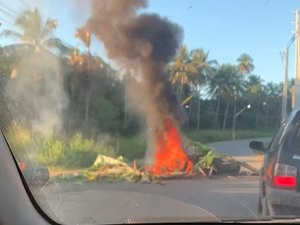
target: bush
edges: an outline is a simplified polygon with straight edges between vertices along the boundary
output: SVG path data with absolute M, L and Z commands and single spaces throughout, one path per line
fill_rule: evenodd
M 62 160 L 61 165 L 65 167 L 77 168 L 78 167 L 87 167 L 91 165 L 96 158 L 97 154 L 95 150 L 95 144 L 94 140 L 90 139 L 83 138 L 82 134 L 80 133 L 75 133 L 66 145 Z
M 70 151 L 78 152 L 83 151 L 88 151 L 92 150 L 95 145 L 95 144 L 94 140 L 90 139 L 83 138 L 82 134 L 80 133 L 75 133 L 75 134 L 70 140 L 68 147 Z
M 8 128 L 5 136 L 9 145 L 17 159 L 17 160 L 21 160 L 24 159 L 26 152 L 25 154 L 25 150 L 28 144 L 30 143 L 31 139 L 31 134 L 30 130 L 26 129 L 26 128 L 19 125 L 13 124 L 11 124 L 9 128 Z
M 96 141 L 95 150 L 98 154 L 114 157 L 118 155 L 118 142 L 116 138 L 110 138 L 112 137 L 108 134 L 98 134 Z
M 147 147 L 146 139 L 140 135 L 129 138 L 121 138 L 120 137 L 118 146 L 119 154 L 129 160 L 140 159 L 145 157 L 145 155 Z
M 70 168 L 81 168 L 88 167 L 92 165 L 96 159 L 97 155 L 97 152 L 95 151 L 81 151 L 83 150 L 75 151 L 71 151 L 69 150 L 65 153 L 63 163 L 61 163 L 62 166 Z
M 65 147 L 65 144 L 60 140 L 55 138 L 51 138 L 45 142 L 38 157 L 38 162 L 45 165 L 50 166 L 58 165 L 62 160 Z

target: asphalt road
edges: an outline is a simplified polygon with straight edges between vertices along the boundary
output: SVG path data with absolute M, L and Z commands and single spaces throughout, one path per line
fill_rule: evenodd
M 214 221 L 220 219 L 224 220 L 239 219 L 253 219 L 257 218 L 258 184 L 256 177 L 236 177 L 234 178 L 218 179 L 176 180 L 163 181 L 163 184 L 123 183 L 68 183 L 52 184 L 44 187 L 41 191 L 46 198 L 45 200 L 38 198 L 43 207 L 47 201 L 57 220 L 65 224 L 91 224 L 112 223 L 137 222 L 149 222 L 149 218 L 153 219 L 169 221 Z
M 37 198 L 41 205 L 49 206 L 53 217 L 65 224 L 89 224 L 139 222 L 154 222 L 163 221 L 167 222 L 198 221 L 209 221 L 239 219 L 257 219 L 258 189 L 258 177 L 236 177 L 209 179 L 203 178 L 188 180 L 164 180 L 163 184 L 123 183 L 75 183 L 70 182 L 50 184 L 44 187 L 41 191 L 37 193 L 40 197 Z M 248 148 L 249 140 L 213 143 L 209 145 L 219 152 L 229 155 L 236 156 L 251 156 L 255 154 Z M 46 197 L 44 200 L 42 196 Z
M 271 140 L 271 138 L 261 138 L 257 139 L 253 138 L 255 139 L 240 140 L 232 141 L 228 141 L 218 142 L 209 144 L 207 144 L 218 152 L 226 155 L 238 157 L 243 156 L 255 156 L 255 153 L 249 147 L 249 145 L 250 141 L 255 140 L 261 141 L 266 143 L 266 144 L 270 142 Z

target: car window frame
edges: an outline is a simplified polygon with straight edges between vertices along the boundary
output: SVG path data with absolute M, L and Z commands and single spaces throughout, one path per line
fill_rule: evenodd
M 273 137 L 273 138 L 270 144 L 269 143 L 268 152 L 277 152 L 279 149 L 280 144 L 282 143 L 282 139 L 284 135 L 287 125 L 286 123 L 282 123 L 282 124 L 277 131 Z
M 1 130 L 0 133 L 0 178 L 1 182 L 0 189 L 0 224 L 29 225 L 59 225 L 59 223 L 50 218 L 49 215 L 44 212 L 35 199 L 22 174 L 15 158 Z

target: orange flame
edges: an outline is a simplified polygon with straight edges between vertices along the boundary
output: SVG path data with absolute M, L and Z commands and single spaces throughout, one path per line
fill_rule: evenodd
M 182 172 L 189 173 L 192 168 L 192 161 L 188 159 L 186 154 L 182 147 L 182 140 L 179 132 L 174 122 L 170 119 L 166 119 L 164 125 L 164 130 L 162 134 L 157 136 L 155 146 L 156 146 L 155 153 L 154 165 L 150 168 L 150 172 L 154 175 L 169 175 L 176 172 Z

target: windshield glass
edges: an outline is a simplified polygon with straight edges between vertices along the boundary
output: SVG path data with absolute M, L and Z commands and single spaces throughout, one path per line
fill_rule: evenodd
M 257 147 L 262 141 L 265 146 L 273 139 L 274 133 L 287 118 L 292 110 L 298 108 L 300 67 L 297 62 L 300 49 L 298 1 L 253 0 L 243 1 L 203 0 L 64 0 L 39 1 L 13 0 L 0 5 L 0 127 L 27 183 L 40 207 L 54 220 L 63 224 L 102 224 L 132 222 L 167 222 L 237 220 L 250 220 L 281 215 L 297 215 L 300 211 L 300 185 L 297 161 L 278 164 L 279 138 L 275 138 L 270 146 L 272 154 L 264 157 L 264 149 L 250 150 L 249 141 L 256 140 Z M 285 199 L 299 199 L 291 203 Z M 300 156 L 293 156 L 293 160 L 299 160 Z

